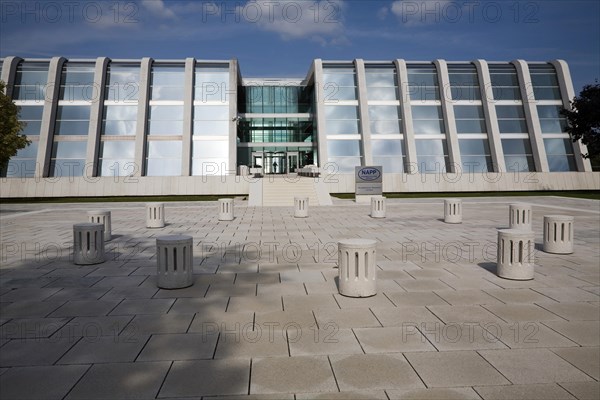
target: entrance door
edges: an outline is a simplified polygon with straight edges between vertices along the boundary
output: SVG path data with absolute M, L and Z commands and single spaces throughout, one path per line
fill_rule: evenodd
M 252 155 L 252 163 L 251 167 L 263 167 L 263 153 L 261 152 L 253 152 Z
M 298 168 L 299 168 L 299 156 L 298 152 L 287 152 L 287 173 L 296 173 Z

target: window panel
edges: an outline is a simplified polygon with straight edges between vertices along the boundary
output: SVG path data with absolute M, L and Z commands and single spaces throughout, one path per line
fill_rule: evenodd
M 66 120 L 68 121 L 56 121 L 55 130 L 55 135 L 88 135 L 89 129 L 89 121 L 72 121 Z
M 135 141 L 102 141 L 100 149 L 100 157 L 106 159 L 133 159 L 135 151 Z
M 513 118 L 524 119 L 525 117 L 523 107 L 519 105 L 515 106 L 498 105 L 496 108 L 497 117 L 503 119 L 509 118 L 507 119 Z
M 328 140 L 328 153 L 330 157 L 356 156 L 360 156 L 359 140 Z
M 229 120 L 229 108 L 228 104 L 223 106 L 194 106 L 194 120 Z
M 349 134 L 356 134 L 360 133 L 358 121 L 356 120 L 327 120 L 325 125 L 326 130 L 325 135 Z
M 414 135 L 435 134 L 441 134 L 445 133 L 443 121 L 439 120 L 414 120 L 413 123 Z
M 148 141 L 148 157 L 155 158 L 181 158 L 182 150 L 182 141 Z
M 479 106 L 467 106 L 455 105 L 454 108 L 455 119 L 484 119 L 483 107 Z
M 76 159 L 80 158 L 85 159 L 87 147 L 87 141 L 69 141 L 67 142 L 54 142 L 52 154 L 52 158 L 69 159 L 67 158 Z
M 147 160 L 146 172 L 146 176 L 181 176 L 181 159 L 163 159 L 157 158 L 153 159 L 149 158 Z
M 523 118 L 523 120 L 500 120 L 498 121 L 500 133 L 528 133 L 526 122 Z
M 486 126 L 484 120 L 456 120 L 457 134 L 469 134 L 486 133 Z
M 402 173 L 404 170 L 404 164 L 403 166 L 404 161 L 403 157 L 378 156 L 373 156 L 373 161 L 374 165 L 378 165 L 382 166 L 384 173 Z
M 403 140 L 383 140 L 379 139 L 377 140 L 372 140 L 372 150 L 373 156 L 394 156 L 401 157 L 403 154 Z
M 412 111 L 413 119 L 442 119 L 442 112 L 441 107 L 437 106 L 412 106 Z
M 383 120 L 379 121 L 370 121 L 370 128 L 371 134 L 398 134 L 402 133 L 402 129 L 398 120 Z
M 440 155 L 442 156 L 447 155 L 446 141 L 442 139 L 421 139 L 419 140 L 415 140 L 416 148 L 418 155 Z
M 59 120 L 89 120 L 90 116 L 90 110 L 91 110 L 90 106 L 58 106 L 57 110 L 56 119 Z
M 354 106 L 329 106 L 325 105 L 325 116 L 327 120 L 346 119 L 354 120 L 358 119 L 358 107 Z
M 367 100 L 398 100 L 398 93 L 396 88 L 392 87 L 389 88 L 385 87 L 373 87 L 367 89 Z
M 198 158 L 211 159 L 216 158 L 227 159 L 229 155 L 229 145 L 228 141 L 193 141 L 193 158 Z
M 193 126 L 193 135 L 201 135 L 216 136 L 214 135 L 223 136 L 229 136 L 229 121 L 194 121 Z
M 370 120 L 396 120 L 400 119 L 400 109 L 398 106 L 376 105 L 368 105 L 368 111 Z

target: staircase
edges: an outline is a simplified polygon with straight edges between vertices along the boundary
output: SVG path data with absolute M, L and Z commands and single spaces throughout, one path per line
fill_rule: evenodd
M 291 176 L 284 176 L 270 175 L 258 180 L 257 182 L 251 184 L 249 199 L 249 206 L 294 206 L 294 197 L 309 197 L 309 205 L 332 205 L 331 199 L 322 180 L 307 177 Z

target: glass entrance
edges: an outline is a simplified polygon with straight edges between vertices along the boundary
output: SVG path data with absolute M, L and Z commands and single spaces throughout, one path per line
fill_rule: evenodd
M 287 152 L 287 173 L 297 173 L 297 169 L 299 168 L 299 156 L 298 152 Z
M 262 152 L 254 151 L 252 154 L 252 167 L 259 168 L 263 168 L 263 174 L 280 174 L 297 173 L 297 171 L 300 166 L 300 157 L 298 151 L 286 152 L 280 152 L 266 151 Z

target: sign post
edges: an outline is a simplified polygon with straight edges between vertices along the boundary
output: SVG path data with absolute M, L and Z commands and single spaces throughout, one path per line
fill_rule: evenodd
M 371 199 L 371 196 L 382 195 L 383 191 L 383 187 L 382 183 L 383 179 L 383 171 L 382 166 L 357 166 L 355 169 L 355 201 L 358 203 L 370 203 Z

